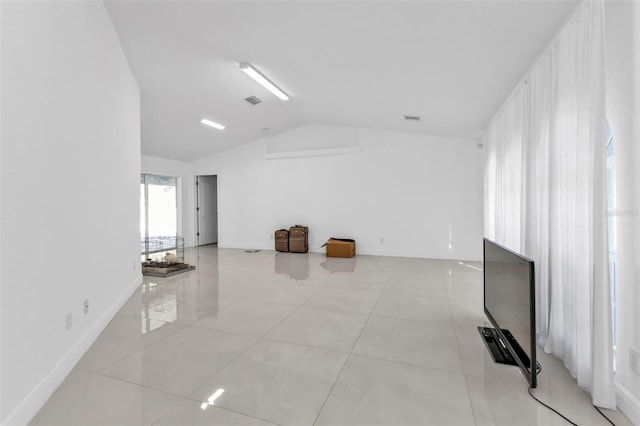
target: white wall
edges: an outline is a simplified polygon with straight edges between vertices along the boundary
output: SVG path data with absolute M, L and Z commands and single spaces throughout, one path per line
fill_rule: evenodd
M 310 124 L 267 138 L 267 153 L 277 157 L 278 154 L 295 153 L 317 151 L 340 148 L 359 147 L 359 138 L 358 129 L 350 127 L 318 124 Z
M 616 264 L 617 312 L 616 383 L 619 408 L 636 424 L 640 424 L 640 376 L 629 369 L 629 348 L 640 349 L 640 167 L 640 122 L 638 118 L 640 114 L 640 5 L 636 2 L 607 1 L 605 5 L 606 66 L 607 116 L 611 126 L 614 140 L 614 158 L 616 170 L 616 205 L 617 247 Z
M 447 139 L 364 129 L 358 129 L 356 133 L 359 150 L 345 154 L 316 156 L 308 151 L 309 146 L 326 146 L 318 143 L 318 134 L 335 134 L 318 124 L 292 130 L 308 155 L 289 158 L 265 159 L 271 141 L 268 137 L 193 163 L 193 174 L 218 174 L 219 247 L 273 249 L 273 233 L 275 229 L 301 223 L 310 227 L 310 251 L 324 251 L 320 246 L 331 236 L 356 239 L 359 254 L 481 260 L 482 222 L 482 154 L 475 141 Z M 354 145 L 347 136 L 345 144 L 351 149 Z
M 103 2 L 2 2 L 1 41 L 2 120 L 1 139 L 1 368 L 1 420 L 3 424 L 26 424 L 36 413 L 127 298 L 141 282 L 139 263 L 139 200 L 140 146 L 139 92 Z M 66 332 L 65 319 L 68 312 L 72 314 L 72 328 Z M 89 315 L 83 315 L 83 302 L 87 298 L 90 304 Z
M 194 220 L 189 216 L 194 214 L 193 209 L 190 207 L 195 203 L 194 194 L 195 177 L 191 174 L 190 163 L 150 156 L 141 155 L 141 173 L 145 173 L 166 176 L 174 177 L 178 178 L 177 199 L 177 219 L 178 223 L 177 234 L 185 238 L 185 246 L 190 247 L 195 245 L 195 239 Z

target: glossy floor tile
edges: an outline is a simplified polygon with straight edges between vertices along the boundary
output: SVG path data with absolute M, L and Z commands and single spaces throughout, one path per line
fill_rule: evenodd
M 275 303 L 287 304 L 295 306 L 300 306 L 310 298 L 315 295 L 324 284 L 310 285 L 303 285 L 296 283 L 272 283 L 249 297 L 250 300 Z
M 153 424 L 163 415 L 169 412 L 181 401 L 180 397 L 129 383 L 94 373 L 86 372 L 82 378 L 78 377 L 75 382 L 57 391 L 30 424 L 35 425 L 138 425 Z
M 247 334 L 260 337 L 267 333 L 288 316 L 295 311 L 296 307 L 288 305 L 257 301 L 245 299 L 219 311 L 215 316 L 208 316 L 201 319 L 195 324 L 201 327 L 204 327 L 236 333 Z
M 215 401 L 216 405 L 282 425 L 312 425 L 347 359 L 347 354 L 292 344 L 263 340 L 257 344 L 204 384 L 191 397 L 204 402 L 219 389 L 225 389 L 224 393 Z
M 421 321 L 447 321 L 452 323 L 451 313 L 448 301 L 436 298 L 432 298 L 427 296 L 420 296 L 392 293 L 383 293 L 373 312 L 376 315 L 402 319 Z
M 105 375 L 158 390 L 181 396 L 188 396 L 203 382 L 224 367 L 256 342 L 256 338 L 250 336 L 213 330 L 197 327 L 190 327 L 167 338 L 101 371 Z
M 353 353 L 366 356 L 405 363 L 447 371 L 462 373 L 462 364 L 454 327 L 450 321 L 425 322 L 404 320 L 384 317 L 372 316 L 354 348 Z
M 379 294 L 375 292 L 348 289 L 333 287 L 324 287 L 317 292 L 314 296 L 307 300 L 304 306 L 315 308 L 365 314 L 370 314 L 379 299 Z
M 98 371 L 111 365 L 148 347 L 183 329 L 179 324 L 141 318 L 140 314 L 134 316 L 118 314 L 105 329 L 98 340 L 92 346 L 76 366 L 89 371 Z
M 302 307 L 294 313 L 268 334 L 264 337 L 269 339 L 343 352 L 350 352 L 363 329 L 368 317 L 363 314 L 352 313 Z
M 212 405 L 206 405 L 202 408 L 202 403 L 189 399 L 185 399 L 173 409 L 158 420 L 154 425 L 161 426 L 173 426 L 182 425 L 197 426 L 216 425 L 239 426 L 271 426 L 276 424 L 271 423 L 252 417 Z
M 438 425 L 474 425 L 473 414 L 467 391 L 464 375 L 388 361 L 352 355 L 349 359 L 318 420 L 317 425 L 390 425 L 394 424 L 409 425 L 429 424 Z M 452 398 L 453 394 L 459 397 Z
M 148 277 L 118 313 L 31 423 L 35 425 L 409 425 L 562 425 L 566 422 L 528 396 L 526 383 L 517 368 L 493 363 L 475 327 L 485 324 L 482 296 L 482 264 L 469 261 L 361 256 L 350 259 L 333 259 L 317 253 L 300 254 L 263 251 L 254 253 L 208 246 L 186 251 L 186 260 L 198 269 L 166 279 Z M 537 351 L 543 368 L 535 394 L 581 425 L 608 425 L 590 403 L 590 396 L 578 387 L 559 359 Z M 608 413 L 617 425 L 630 425 L 626 417 L 618 411 Z

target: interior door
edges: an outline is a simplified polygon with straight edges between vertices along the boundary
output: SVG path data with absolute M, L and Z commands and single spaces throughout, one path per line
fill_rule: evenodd
M 197 221 L 198 227 L 197 231 L 198 245 L 204 245 L 218 243 L 218 223 L 217 200 L 217 176 L 213 175 L 211 176 L 199 176 L 196 178 L 197 190 Z

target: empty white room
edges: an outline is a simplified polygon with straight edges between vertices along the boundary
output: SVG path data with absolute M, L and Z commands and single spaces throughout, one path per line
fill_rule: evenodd
M 555 0 L 341 1 L 171 1 L 0 1 L 0 425 L 640 425 L 640 119 L 640 2 Z

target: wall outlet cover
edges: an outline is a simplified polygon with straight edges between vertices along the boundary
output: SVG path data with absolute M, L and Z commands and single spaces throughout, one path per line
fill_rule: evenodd
M 66 314 L 66 329 L 67 331 L 71 329 L 72 325 L 72 313 L 70 312 Z

